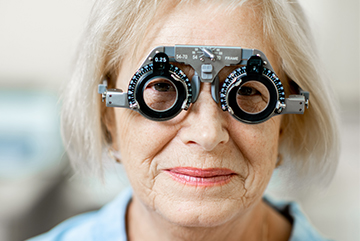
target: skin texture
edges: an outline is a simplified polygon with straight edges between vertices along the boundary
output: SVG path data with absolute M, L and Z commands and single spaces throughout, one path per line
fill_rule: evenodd
M 115 108 L 116 131 L 114 148 L 121 153 L 122 161 L 135 193 L 127 214 L 127 227 L 130 240 L 287 240 L 290 232 L 290 224 L 260 200 L 271 176 L 277 159 L 281 117 L 274 117 L 262 124 L 248 125 L 235 120 L 229 113 L 223 111 L 212 99 L 209 84 L 202 83 L 199 98 L 188 111 L 184 111 L 172 120 L 161 122 L 150 121 L 133 110 Z M 152 48 L 163 45 L 188 44 L 237 46 L 260 49 L 266 54 L 275 71 L 279 73 L 277 57 L 271 50 L 263 36 L 262 22 L 255 8 L 243 6 L 231 12 L 222 10 L 216 6 L 205 8 L 199 4 L 177 6 L 174 10 L 171 6 L 163 6 L 165 11 L 160 11 L 156 16 L 156 21 L 150 25 L 136 55 L 129 55 L 120 67 L 120 71 L 117 81 L 117 88 L 126 90 L 130 80 Z M 236 173 L 227 184 L 204 187 L 188 185 L 174 181 L 164 170 L 176 167 L 213 168 L 227 168 Z M 219 74 L 221 82 L 233 69 L 227 68 Z M 190 79 L 194 71 L 180 65 Z

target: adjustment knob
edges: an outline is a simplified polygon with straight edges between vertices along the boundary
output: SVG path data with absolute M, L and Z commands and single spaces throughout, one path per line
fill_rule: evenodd
M 202 50 L 205 57 L 209 58 L 213 61 L 217 60 L 214 58 L 216 57 L 212 50 L 209 48 L 203 48 L 200 50 Z

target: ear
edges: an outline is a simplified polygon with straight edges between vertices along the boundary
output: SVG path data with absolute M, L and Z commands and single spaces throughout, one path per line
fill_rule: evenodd
M 283 118 L 282 118 L 279 131 L 279 140 L 281 141 L 283 136 L 284 130 Z
M 289 124 L 291 116 L 292 115 L 288 115 L 284 114 L 286 115 L 280 115 L 281 118 L 279 132 L 279 138 L 278 140 L 280 146 L 282 142 L 285 141 L 286 134 L 289 134 Z
M 116 124 L 115 117 L 114 108 L 108 108 L 104 105 L 102 105 L 101 110 L 101 122 L 103 134 L 107 143 L 112 146 L 113 150 L 117 150 L 116 128 Z

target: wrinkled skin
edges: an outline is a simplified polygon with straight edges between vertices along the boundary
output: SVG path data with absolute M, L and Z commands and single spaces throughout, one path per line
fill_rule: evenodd
M 262 229 L 272 211 L 260 200 L 273 172 L 277 158 L 281 117 L 274 117 L 263 123 L 255 125 L 244 124 L 234 119 L 228 112 L 224 112 L 212 99 L 209 84 L 202 83 L 199 98 L 188 111 L 184 111 L 172 120 L 161 122 L 150 121 L 133 110 L 115 108 L 116 130 L 117 129 L 115 147 L 121 153 L 122 161 L 134 191 L 134 197 L 128 211 L 128 231 L 130 239 L 163 240 L 238 240 L 248 237 L 244 240 L 262 240 Z M 237 46 L 259 49 L 265 53 L 275 71 L 279 74 L 278 58 L 272 51 L 264 37 L 262 21 L 255 9 L 244 6 L 233 11 L 217 11 L 213 8 L 206 9 L 202 6 L 196 4 L 191 7 L 185 5 L 175 8 L 165 7 L 166 11 L 157 14 L 157 21 L 148 28 L 147 33 L 138 50 L 139 56 L 132 61 L 122 62 L 116 88 L 126 90 L 130 79 L 140 66 L 149 52 L 156 46 L 182 44 Z M 228 184 L 202 187 L 175 182 L 164 170 L 174 167 L 219 168 L 228 168 L 237 173 Z M 234 68 L 226 68 L 220 74 L 221 82 Z M 194 71 L 188 67 L 182 68 L 190 79 Z M 134 58 L 130 54 L 128 58 Z

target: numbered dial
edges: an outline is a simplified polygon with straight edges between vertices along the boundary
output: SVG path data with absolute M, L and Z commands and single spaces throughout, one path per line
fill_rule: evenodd
M 220 48 L 210 48 L 201 47 L 197 48 L 193 48 L 195 49 L 191 52 L 192 59 L 195 60 L 205 61 L 206 58 L 208 58 L 212 60 L 212 61 L 221 60 L 222 58 L 223 53 Z

